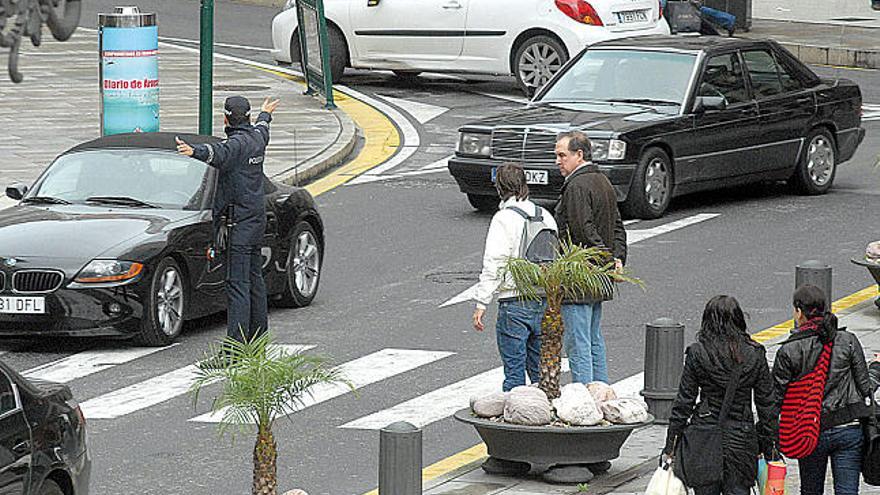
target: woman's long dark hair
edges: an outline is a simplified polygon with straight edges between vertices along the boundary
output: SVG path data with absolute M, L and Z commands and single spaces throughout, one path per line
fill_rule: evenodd
M 805 317 L 810 320 L 821 318 L 818 326 L 820 340 L 824 343 L 832 341 L 838 329 L 838 318 L 826 308 L 825 295 L 823 291 L 816 286 L 807 284 L 802 286 L 795 291 L 793 295 L 793 304 L 794 308 L 801 310 Z
M 697 336 L 698 340 L 706 350 L 713 364 L 719 365 L 726 368 L 735 363 L 742 363 L 744 359 L 743 348 L 753 343 L 747 332 L 747 327 L 744 314 L 737 300 L 733 296 L 719 295 L 709 300 L 703 312 L 701 328 Z

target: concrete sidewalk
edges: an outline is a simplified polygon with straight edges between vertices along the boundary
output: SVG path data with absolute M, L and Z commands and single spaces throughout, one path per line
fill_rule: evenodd
M 621 449 L 621 456 L 612 462 L 612 468 L 608 473 L 596 477 L 586 486 L 549 484 L 536 477 L 524 478 L 490 475 L 482 471 L 480 467 L 485 457 L 427 483 L 424 491 L 425 495 L 554 495 L 584 493 L 596 495 L 612 494 L 616 495 L 643 494 L 657 465 L 658 457 L 665 442 L 666 426 L 655 425 L 635 431 Z M 862 343 L 867 357 L 880 350 L 880 312 L 871 298 L 838 313 L 841 324 L 857 335 Z M 799 493 L 799 480 L 796 461 L 789 461 L 786 492 L 792 494 Z M 772 360 L 782 341 L 788 337 L 786 333 L 764 343 L 768 350 L 768 358 Z M 860 493 L 868 495 L 880 494 L 880 488 L 862 484 Z M 825 493 L 833 493 L 829 467 Z
M 0 78 L 0 126 L 5 130 L 0 145 L 0 186 L 20 181 L 30 184 L 58 154 L 79 143 L 100 137 L 97 32 L 80 29 L 68 42 L 56 42 L 47 32 L 42 46 L 36 48 L 23 42 L 20 66 L 26 80 L 17 86 L 4 77 Z M 256 109 L 267 96 L 281 98 L 281 104 L 274 115 L 271 140 L 265 165 L 267 176 L 288 182 L 312 177 L 339 163 L 349 155 L 356 144 L 357 128 L 351 118 L 342 111 L 325 109 L 319 99 L 303 95 L 303 86 L 262 69 L 215 56 L 214 67 L 214 135 L 223 136 L 223 101 L 227 96 L 238 94 L 248 97 Z M 160 122 L 162 131 L 198 132 L 198 97 L 199 59 L 197 51 L 160 42 L 159 68 L 160 88 Z M 2 60 L 5 67 L 6 54 L 4 50 Z

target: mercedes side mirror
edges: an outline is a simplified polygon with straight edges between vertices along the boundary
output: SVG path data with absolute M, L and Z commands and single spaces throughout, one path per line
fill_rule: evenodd
M 20 201 L 28 191 L 28 185 L 21 183 L 14 183 L 6 188 L 6 196 L 14 200 Z
M 695 98 L 694 109 L 694 113 L 704 113 L 707 111 L 721 111 L 727 109 L 727 102 L 725 98 L 720 96 L 699 96 Z

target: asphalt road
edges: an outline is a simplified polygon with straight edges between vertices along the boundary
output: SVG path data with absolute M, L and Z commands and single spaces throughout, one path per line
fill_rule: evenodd
M 329 240 L 320 291 L 312 307 L 298 310 L 273 310 L 269 322 L 279 342 L 308 345 L 353 369 L 353 377 L 366 383 L 356 394 L 344 394 L 314 405 L 276 423 L 281 491 L 300 486 L 311 494 L 360 495 L 376 486 L 378 432 L 341 426 L 499 367 L 493 332 L 477 333 L 470 328 L 470 304 L 437 307 L 475 282 L 489 216 L 473 211 L 446 172 L 422 169 L 453 153 L 456 127 L 470 119 L 514 108 L 518 95 L 511 80 L 490 78 L 467 81 L 445 77 L 425 77 L 409 87 L 385 74 L 353 73 L 346 84 L 414 115 L 437 115 L 423 123 L 412 117 L 422 143 L 413 158 L 388 174 L 389 179 L 342 187 L 318 197 Z M 646 282 L 646 289 L 625 288 L 615 301 L 606 305 L 603 319 L 612 382 L 641 372 L 644 323 L 666 315 L 684 323 L 691 340 L 706 300 L 718 293 L 736 295 L 749 315 L 750 329 L 757 331 L 789 318 L 795 263 L 819 258 L 834 267 L 834 298 L 842 297 L 872 283 L 864 269 L 849 264 L 877 234 L 877 223 L 870 211 L 880 178 L 874 163 L 880 148 L 880 121 L 867 122 L 868 136 L 854 159 L 840 167 L 832 193 L 819 197 L 793 196 L 781 185 L 755 186 L 676 199 L 664 219 L 629 225 L 631 239 L 645 237 L 630 247 L 629 267 Z M 209 408 L 205 399 L 194 410 L 190 398 L 183 394 L 109 419 L 89 419 L 90 445 L 94 461 L 92 494 L 208 494 L 247 493 L 250 485 L 252 433 L 245 430 L 234 442 L 217 436 L 215 424 L 190 421 Z M 168 375 L 200 358 L 207 345 L 223 335 L 223 316 L 192 323 L 179 344 L 69 381 L 77 398 L 85 401 L 147 382 L 155 392 L 171 383 Z M 267 47 L 272 9 L 217 2 L 217 42 Z M 126 347 L 104 342 L 63 341 L 19 344 L 2 359 L 25 371 L 90 349 L 103 358 Z M 424 460 L 427 465 L 476 444 L 474 432 L 446 417 L 424 427 Z M 195 39 L 198 1 L 140 1 L 141 8 L 158 11 L 162 36 Z M 820 68 L 821 74 L 856 79 L 861 85 L 867 102 L 880 103 L 880 72 Z M 84 26 L 93 26 L 97 11 L 109 11 L 114 2 L 85 0 Z M 680 220 L 691 221 L 698 215 L 705 220 L 658 235 L 659 227 Z M 220 51 L 265 60 L 265 52 L 220 47 Z M 377 357 L 398 367 L 384 375 L 370 360 Z M 443 406 L 441 400 L 432 400 L 421 414 Z M 396 360 L 388 359 L 388 349 L 406 350 Z

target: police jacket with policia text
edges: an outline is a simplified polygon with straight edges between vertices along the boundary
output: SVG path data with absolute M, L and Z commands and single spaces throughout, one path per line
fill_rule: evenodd
M 222 215 L 226 214 L 228 206 L 232 205 L 234 226 L 229 241 L 231 245 L 262 245 L 266 224 L 263 165 L 266 147 L 269 141 L 269 124 L 273 118 L 269 112 L 261 112 L 253 125 L 246 123 L 225 129 L 227 139 L 218 143 L 193 146 L 193 157 L 205 162 L 218 170 L 219 176 L 212 208 L 215 233 L 219 227 Z

